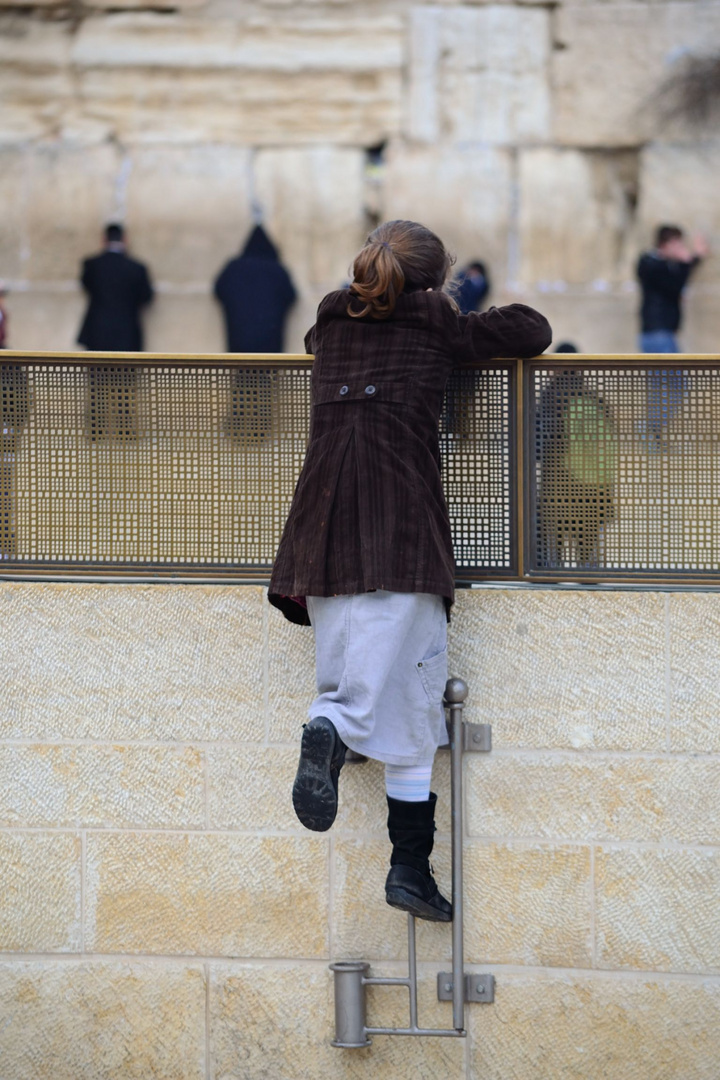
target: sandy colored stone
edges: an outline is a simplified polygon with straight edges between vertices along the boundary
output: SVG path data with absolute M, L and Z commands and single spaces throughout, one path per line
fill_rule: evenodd
M 387 836 L 387 803 L 384 778 L 384 765 L 380 762 L 370 760 L 357 764 L 349 763 L 342 771 L 339 790 L 340 794 L 336 828 L 351 833 L 377 832 Z M 439 833 L 447 833 L 450 829 L 450 752 L 444 749 L 436 755 L 433 770 L 431 787 L 438 797 L 435 817 Z
M 532 844 L 498 844 L 473 841 L 465 844 L 465 897 L 466 919 L 465 952 L 468 962 L 515 964 L 550 967 L 590 967 L 591 953 L 591 884 L 589 848 Z
M 504 269 L 507 263 L 508 231 L 511 209 L 511 163 L 509 154 L 504 150 L 491 147 L 425 148 L 396 143 L 389 148 L 384 191 L 385 219 L 408 218 L 420 221 L 435 231 L 457 257 L 459 267 L 471 259 L 481 257 L 488 260 L 498 285 L 504 279 Z
M 251 154 L 246 148 L 210 145 L 191 147 L 171 146 L 136 147 L 128 159 L 127 198 L 127 219 L 136 256 L 148 262 L 157 280 L 196 282 L 209 287 L 227 259 L 237 254 L 251 225 L 250 190 Z
M 588 353 L 634 353 L 637 349 L 639 294 L 633 282 L 626 281 L 621 286 L 608 289 L 602 279 L 588 286 L 570 286 L 562 279 L 552 282 L 540 282 L 538 287 L 503 292 L 493 295 L 493 302 L 498 304 L 518 302 L 533 306 L 547 317 L 553 330 L 553 342 L 550 352 L 562 341 L 571 341 L 582 351 Z
M 546 138 L 549 125 L 549 12 L 514 6 L 489 5 L 476 8 L 462 7 L 416 6 L 411 10 L 409 36 L 409 78 L 403 130 L 412 139 L 433 144 L 441 140 L 505 145 Z
M 69 351 L 78 350 L 77 338 L 86 304 L 79 287 L 73 282 L 67 282 L 67 288 L 60 291 L 50 291 L 34 284 L 29 290 L 12 288 L 5 302 L 9 315 L 8 348 L 23 350 Z
M 70 67 L 70 39 L 66 25 L 37 20 L 26 14 L 19 14 L 15 11 L 3 12 L 0 4 L 0 95 L 3 104 L 0 113 L 0 142 L 25 142 L 32 139 L 57 137 L 68 111 L 72 109 L 73 88 Z
M 332 953 L 339 959 L 400 960 L 407 956 L 407 916 L 386 904 L 384 886 L 390 863 L 391 846 L 387 837 L 353 837 L 337 835 L 334 844 L 334 872 Z M 450 926 L 446 924 L 417 921 L 417 950 L 419 959 L 441 961 L 449 960 L 451 947 Z M 432 859 L 439 888 L 449 900 L 451 892 L 451 866 L 449 836 L 437 833 Z
M 62 1080 L 196 1080 L 205 1079 L 205 982 L 202 968 L 114 963 L 44 963 L 0 964 L 0 1008 L 3 1018 L 3 1036 L 0 1051 L 0 1069 L 4 1077 L 43 1080 L 49 1076 Z
M 476 836 L 582 841 L 595 840 L 645 841 L 716 844 L 720 835 L 720 761 L 675 756 L 631 758 L 604 755 L 494 754 L 473 756 L 467 767 L 466 780 L 469 834 Z
M 269 1076 L 307 1080 L 333 1076 L 347 1080 L 363 1080 L 370 1070 L 378 1080 L 436 1080 L 464 1074 L 467 1040 L 375 1037 L 368 1049 L 340 1050 L 329 1045 L 334 1033 L 332 976 L 326 964 L 276 967 L 212 964 L 211 973 L 210 1016 L 215 1075 L 224 1080 L 254 1080 Z M 407 990 L 369 987 L 367 992 L 369 1024 L 405 1026 L 408 1021 Z M 421 971 L 419 982 L 419 1018 L 424 1025 L 451 1027 L 450 1005 L 437 1002 L 434 971 Z M 399 965 L 372 967 L 373 975 L 403 975 Z
M 3 205 L 14 208 L 14 213 L 3 214 L 0 220 L 0 264 L 4 278 L 21 278 L 23 259 L 25 254 L 23 247 L 24 232 L 23 228 L 25 185 L 26 156 L 23 151 L 13 147 L 0 147 L 0 199 Z
M 221 308 L 210 294 L 210 282 L 207 282 L 207 291 L 184 293 L 180 290 L 172 292 L 161 291 L 143 315 L 146 348 L 150 351 L 170 354 L 187 353 L 223 352 L 227 348 Z
M 671 594 L 669 605 L 671 684 L 671 713 L 670 736 L 672 749 L 703 753 L 720 751 L 720 737 L 717 722 L 720 711 L 720 695 L 714 673 L 720 660 L 720 598 L 714 594 L 678 594 Z
M 720 881 L 720 858 L 716 851 L 684 850 L 628 850 L 607 848 L 596 851 L 596 916 L 598 964 L 606 968 L 655 970 L 694 973 L 716 973 L 720 971 L 720 939 L 716 899 Z
M 302 726 L 307 720 L 307 711 L 316 694 L 314 636 L 311 627 L 302 627 L 288 622 L 276 608 L 270 608 L 267 615 L 268 623 L 268 679 L 270 736 L 273 740 L 293 742 L 299 746 Z
M 451 665 L 469 684 L 468 719 L 492 723 L 494 745 L 590 749 L 665 749 L 664 598 L 659 594 L 488 590 L 479 592 L 460 592 L 451 628 L 450 649 Z
M 302 832 L 302 828 L 293 810 L 291 794 L 298 762 L 298 750 L 294 748 L 264 746 L 248 748 L 211 747 L 208 752 L 209 796 L 209 820 L 212 827 L 222 829 L 254 830 L 267 829 L 275 831 L 289 829 Z
M 321 837 L 238 836 L 220 833 L 198 834 L 124 833 L 91 833 L 87 842 L 87 939 L 93 951 L 129 953 L 166 953 L 258 957 L 319 957 L 327 953 L 327 838 Z
M 264 734 L 262 698 L 262 590 L 253 586 L 103 585 L 43 585 L 5 583 L 0 590 L 0 602 L 5 630 L 2 640 L 0 690 L 5 705 L 0 716 L 0 735 L 6 738 L 88 738 L 104 741 L 128 739 L 175 740 L 212 739 L 260 741 Z
M 526 1080 L 530 1077 L 566 1077 L 575 1080 L 675 1080 L 714 1080 L 720 1048 L 720 988 L 713 982 L 692 983 L 682 980 L 661 980 L 641 976 L 620 980 L 601 976 L 556 976 L 545 973 L 498 973 L 494 1006 L 469 1006 L 470 1075 L 495 1080 Z
M 48 826 L 73 827 L 111 826 L 116 827 L 201 827 L 205 819 L 203 762 L 199 750 L 129 746 L 0 746 L 0 825 L 28 827 Z
M 720 208 L 715 194 L 720 163 L 720 141 L 716 139 L 700 142 L 695 145 L 652 143 L 641 151 L 640 198 L 638 209 L 638 230 L 643 244 L 648 248 L 654 246 L 654 232 L 659 224 L 677 222 L 686 229 L 689 237 L 698 232 L 704 234 L 712 250 L 717 250 L 720 242 Z M 695 287 L 715 287 L 720 279 L 717 259 L 709 258 L 693 275 L 692 282 Z M 715 351 L 720 347 L 716 340 Z
M 687 54 L 706 55 L 720 39 L 720 8 L 695 0 L 685 2 L 651 3 L 566 4 L 559 8 L 554 28 L 555 48 L 552 53 L 553 129 L 555 141 L 562 144 L 593 147 L 632 146 L 643 143 L 659 129 L 658 117 L 651 105 L 652 94 L 673 70 L 673 64 Z
M 624 242 L 633 218 L 633 202 L 637 194 L 636 156 L 632 153 L 603 153 L 564 149 L 539 148 L 521 150 L 519 162 L 519 182 L 520 280 L 557 287 L 562 283 L 612 283 L 625 278 Z M 603 351 L 593 343 L 592 349 Z
M 0 865 L 2 869 L 2 889 L 0 893 L 0 952 L 75 952 L 81 948 L 80 837 L 70 833 L 0 832 Z

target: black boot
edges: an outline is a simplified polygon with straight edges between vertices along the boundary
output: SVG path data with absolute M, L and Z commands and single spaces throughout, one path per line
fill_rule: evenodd
M 388 831 L 393 847 L 390 870 L 386 882 L 386 899 L 388 904 L 422 919 L 445 922 L 452 922 L 452 906 L 440 893 L 432 875 L 429 859 L 433 847 L 435 827 L 434 815 L 437 796 L 431 792 L 428 802 L 406 802 L 387 797 L 388 807 Z
M 338 796 L 338 778 L 345 759 L 346 747 L 330 720 L 324 717 L 315 717 L 304 726 L 299 764 L 293 788 L 293 804 L 297 817 L 306 828 L 315 831 L 327 831 L 332 825 L 337 814 Z

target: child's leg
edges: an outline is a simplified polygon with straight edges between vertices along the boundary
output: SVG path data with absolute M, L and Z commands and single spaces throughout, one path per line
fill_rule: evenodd
M 387 796 L 398 801 L 415 802 L 425 802 L 429 799 L 432 771 L 432 761 L 428 764 L 404 766 L 385 764 L 385 782 Z

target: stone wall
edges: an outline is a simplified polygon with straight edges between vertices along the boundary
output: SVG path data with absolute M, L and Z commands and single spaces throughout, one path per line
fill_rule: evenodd
M 587 352 L 634 351 L 637 301 L 632 263 L 660 220 L 671 219 L 705 231 L 720 248 L 720 202 L 716 194 L 720 147 L 716 126 L 693 131 L 662 123 L 649 103 L 655 89 L 684 57 L 720 51 L 720 4 L 703 0 L 420 3 L 404 0 L 371 0 L 361 7 L 339 0 L 0 0 L 0 276 L 10 281 L 11 343 L 16 348 L 72 349 L 83 306 L 76 280 L 80 259 L 97 248 L 100 225 L 110 218 L 126 219 L 133 248 L 151 267 L 161 293 L 148 318 L 147 346 L 158 351 L 212 351 L 223 347 L 221 319 L 209 292 L 213 275 L 240 246 L 258 202 L 302 293 L 291 322 L 286 348 L 298 351 L 321 294 L 345 280 L 350 258 L 375 220 L 392 216 L 417 217 L 438 230 L 462 260 L 479 256 L 488 259 L 494 279 L 493 302 L 524 299 L 546 310 L 560 338 L 573 337 Z M 718 353 L 720 263 L 716 258 L 700 269 L 689 297 L 685 348 Z M 383 145 L 383 165 L 367 153 Z
M 720 599 L 714 594 L 484 589 L 461 592 L 451 630 L 452 669 L 471 684 L 468 719 L 493 723 L 494 751 L 466 758 L 466 969 L 495 972 L 496 1004 L 468 1006 L 468 1040 L 376 1038 L 370 1050 L 334 1050 L 330 959 L 367 958 L 376 974 L 405 971 L 405 918 L 385 905 L 382 890 L 389 850 L 384 828 L 382 768 L 373 762 L 344 769 L 339 819 L 330 834 L 309 834 L 295 820 L 290 800 L 301 723 L 313 691 L 311 632 L 285 623 L 252 586 L 4 584 L 0 587 L 3 619 L 0 726 L 0 1075 L 5 1080 L 102 1080 L 155 1077 L 170 1080 L 317 1080 L 321 1077 L 444 1080 L 449 1077 L 519 1080 L 554 1077 L 716 1080 L 720 1043 L 720 941 L 716 907 L 720 878 L 720 705 L 716 674 L 720 653 Z M 435 1001 L 435 973 L 448 967 L 449 927 L 423 924 L 419 926 L 421 1018 L 428 1025 L 449 1026 L 452 1007 Z M 435 867 L 442 886 L 449 888 L 448 756 L 439 755 L 434 780 L 440 799 Z M 370 1024 L 404 1022 L 406 991 L 381 988 L 371 995 Z

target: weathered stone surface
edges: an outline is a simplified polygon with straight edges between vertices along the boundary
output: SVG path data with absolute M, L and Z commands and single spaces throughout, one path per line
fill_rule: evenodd
M 509 154 L 504 150 L 484 147 L 452 148 L 440 152 L 436 149 L 417 148 L 396 142 L 389 149 L 384 197 L 385 219 L 408 218 L 420 221 L 437 233 L 452 252 L 457 255 L 460 266 L 468 260 L 480 257 L 487 260 L 498 280 L 502 280 L 507 260 L 507 237 L 511 206 L 511 164 Z
M 269 829 L 274 831 L 290 829 L 301 831 L 302 827 L 293 810 L 291 792 L 298 761 L 298 750 L 294 748 L 264 747 L 238 748 L 215 747 L 208 749 L 209 794 L 209 821 L 212 828 L 248 830 Z
M 5 583 L 0 590 L 0 602 L 5 630 L 0 647 L 0 691 L 4 705 L 0 719 L 0 736 L 7 738 L 61 738 L 182 740 L 211 739 L 259 741 L 263 738 L 262 707 L 262 590 L 258 587 L 151 585 L 44 585 L 41 591 L 33 584 Z
M 74 41 L 71 59 L 79 71 L 82 109 L 108 125 L 117 137 L 130 140 L 225 141 L 262 145 L 316 141 L 373 146 L 399 128 L 401 43 L 399 20 L 390 15 L 374 21 L 321 18 L 302 20 L 273 18 L 268 14 L 247 22 L 199 22 L 194 19 L 145 13 L 116 15 L 85 21 Z
M 715 982 L 690 983 L 684 980 L 629 979 L 553 976 L 546 973 L 512 973 L 503 971 L 498 977 L 495 1004 L 491 1007 L 470 1006 L 469 1013 L 471 1075 L 496 1080 L 525 1080 L 529 1077 L 567 1077 L 576 1080 L 605 1080 L 610 1077 L 638 1080 L 714 1080 L 720 1048 L 720 988 Z
M 318 837 L 234 836 L 220 833 L 198 834 L 124 833 L 90 833 L 87 843 L 87 943 L 92 950 L 104 952 L 182 954 L 259 957 L 319 957 L 327 954 L 327 839 Z
M 410 139 L 433 143 L 440 140 L 508 145 L 547 137 L 549 125 L 548 67 L 550 40 L 548 11 L 511 6 L 491 5 L 481 8 L 418 6 L 411 9 L 409 39 L 409 81 L 403 129 Z
M 655 133 L 659 122 L 650 105 L 651 96 L 672 70 L 672 63 L 688 53 L 706 55 L 720 39 L 720 8 L 696 0 L 685 2 L 651 3 L 566 4 L 558 9 L 554 32 L 555 48 L 552 55 L 553 131 L 556 142 L 569 145 L 603 147 L 640 145 Z
M 3 884 L 0 893 L 0 952 L 76 952 L 81 948 L 80 837 L 70 833 L 0 832 L 0 862 Z
M 634 153 L 603 153 L 540 148 L 521 150 L 519 162 L 520 279 L 527 282 L 564 283 L 611 283 L 625 278 L 624 243 L 632 217 L 633 201 L 637 194 L 636 157 Z
M 0 964 L 0 1011 L 3 1017 L 3 1036 L 0 1048 L 0 1070 L 3 1076 L 37 1080 L 51 1076 L 57 1080 L 128 1080 L 205 1080 L 205 982 L 202 968 L 112 963 L 44 963 Z
M 640 198 L 638 209 L 638 231 L 644 245 L 650 248 L 654 243 L 654 231 L 660 223 L 677 223 L 688 231 L 688 240 L 695 232 L 703 233 L 710 244 L 711 250 L 717 252 L 720 245 L 720 209 L 716 195 L 718 172 L 720 168 L 720 141 L 712 140 L 689 146 L 685 144 L 665 145 L 661 143 L 650 144 L 641 151 Z M 699 287 L 715 287 L 720 279 L 719 259 L 710 257 L 693 275 L 693 284 Z M 717 343 L 719 326 L 715 323 L 716 352 L 720 347 Z
M 407 916 L 386 905 L 384 886 L 389 867 L 391 848 L 388 838 L 337 836 L 334 845 L 333 931 L 332 952 L 338 959 L 401 960 L 407 956 Z M 447 925 L 417 920 L 417 956 L 423 960 L 446 960 L 450 958 L 451 941 Z M 451 868 L 449 836 L 438 832 L 435 837 L 435 844 L 432 859 L 439 888 L 449 899 L 451 892 Z
M 145 331 L 145 344 L 148 351 L 170 354 L 177 353 L 190 353 L 225 352 L 226 340 L 221 308 L 210 294 L 210 282 L 207 292 L 160 292 L 143 315 Z
M 68 283 L 68 288 L 62 291 L 52 291 L 36 286 L 22 291 L 12 288 L 5 302 L 9 315 L 8 332 L 8 348 L 20 350 L 46 350 L 50 352 L 73 351 L 79 349 L 76 341 L 85 307 L 85 301 L 80 290 L 76 285 Z
M 469 962 L 516 964 L 550 967 L 589 967 L 591 962 L 591 891 L 590 848 L 581 847 L 520 844 L 502 845 L 473 841 L 465 845 L 465 894 L 466 916 L 465 953 Z
M 0 198 L 2 205 L 13 208 L 13 213 L 4 213 L 0 219 L 0 265 L 3 278 L 20 278 L 22 274 L 22 267 L 24 255 L 23 246 L 23 208 L 25 192 L 25 154 L 17 149 L 9 147 L 5 148 L 0 147 Z
M 22 142 L 39 138 L 55 138 L 61 129 L 67 112 L 72 109 L 73 89 L 69 64 L 71 39 L 66 25 L 40 21 L 10 12 L 3 12 L 0 5 L 0 94 L 2 98 L 0 113 L 0 142 Z
M 493 303 L 500 304 L 514 302 L 526 303 L 542 312 L 550 321 L 553 331 L 553 348 L 561 341 L 573 341 L 583 352 L 624 354 L 637 352 L 639 295 L 633 284 L 627 281 L 620 289 L 607 290 L 601 283 L 589 290 L 581 287 L 568 287 L 562 279 L 557 282 L 544 282 L 534 289 L 507 291 L 492 296 Z
M 194 749 L 180 750 L 150 747 L 37 746 L 0 746 L 0 826 L 90 826 L 198 827 L 205 824 L 203 763 L 200 752 Z
M 287 741 L 299 746 L 302 725 L 307 719 L 307 711 L 316 694 L 314 637 L 312 629 L 295 625 L 287 621 L 276 608 L 268 610 L 268 683 L 270 736 L 273 741 Z
M 251 154 L 246 148 L 210 145 L 194 147 L 160 146 L 135 148 L 127 160 L 127 221 L 136 255 L 150 265 L 154 277 L 162 281 L 186 281 L 210 285 L 226 261 L 238 252 L 251 225 L 250 188 Z
M 717 915 L 717 893 L 720 886 L 720 858 L 716 851 L 684 850 L 633 850 L 608 848 L 596 851 L 595 861 L 598 965 L 607 968 L 656 970 L 695 973 L 717 973 L 720 969 L 720 938 Z
M 245 1080 L 263 1077 L 291 1077 L 295 1080 L 316 1080 L 320 1077 L 341 1077 L 345 1080 L 361 1080 L 370 1072 L 380 1080 L 435 1080 L 464 1073 L 466 1039 L 428 1039 L 374 1038 L 371 1048 L 342 1051 L 329 1045 L 334 1033 L 331 975 L 326 965 L 276 968 L 236 964 L 211 966 L 210 1016 L 216 1075 L 224 1080 Z M 408 1021 L 407 990 L 386 987 L 368 988 L 368 1024 L 406 1026 Z M 451 1027 L 450 1005 L 437 1002 L 434 972 L 419 973 L 419 1017 L 424 1026 Z M 373 974 L 398 975 L 400 971 L 386 965 L 372 969 Z
M 720 597 L 714 594 L 679 594 L 671 594 L 669 605 L 671 685 L 671 710 L 670 733 L 672 749 L 703 753 L 720 752 L 720 733 L 717 722 L 720 711 L 720 692 L 717 681 L 711 674 L 716 672 L 720 656 Z
M 473 720 L 492 723 L 495 745 L 569 748 L 665 749 L 664 599 L 660 594 L 517 591 L 488 590 L 481 593 L 460 593 L 451 629 L 451 666 L 469 683 Z
M 701 760 L 684 757 L 626 757 L 535 754 L 507 755 L 476 756 L 467 765 L 468 829 L 472 836 L 532 838 L 579 841 L 598 840 L 644 841 L 717 844 L 720 833 L 720 760 Z
M 384 778 L 384 764 L 369 760 L 364 763 L 348 764 L 341 773 L 338 816 L 335 828 L 356 834 L 360 833 L 377 832 L 387 836 L 387 805 Z M 442 749 L 437 755 L 434 764 L 431 788 L 438 796 L 435 818 L 438 830 L 443 834 L 450 831 L 450 753 Z

